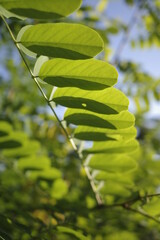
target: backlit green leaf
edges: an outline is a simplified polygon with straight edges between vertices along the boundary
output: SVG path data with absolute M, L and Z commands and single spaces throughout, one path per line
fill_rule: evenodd
M 5 134 L 6 132 L 2 132 L 3 137 L 0 137 L 0 149 L 10 149 L 12 152 L 12 149 L 16 148 L 16 149 L 22 146 L 23 142 L 23 137 L 25 141 L 26 137 L 26 135 L 22 132 L 17 132 L 19 131 L 12 132 L 12 131 L 8 134 L 10 135 Z M 8 129 L 10 131 L 11 130 L 9 126 L 9 129 L 8 126 L 6 124 L 2 124 L 1 127 L 4 126 L 4 130 L 6 131 Z M 7 128 L 5 128 L 6 126 Z M 1 133 L 1 129 L 0 131 Z
M 47 23 L 45 24 L 39 24 L 32 26 L 27 26 L 21 29 L 17 37 L 17 42 L 36 54 L 41 55 L 52 57 L 62 58 L 75 59 L 83 59 L 90 58 L 96 55 L 103 50 L 103 46 L 104 44 L 101 38 L 96 31 L 86 26 L 78 24 L 62 23 Z
M 99 171 L 94 178 L 95 179 L 101 181 L 101 180 L 106 181 L 113 181 L 122 185 L 128 186 L 129 187 L 133 187 L 134 183 L 133 178 L 131 173 L 112 173 L 101 171 Z
M 150 201 L 146 202 L 148 203 L 144 205 L 143 208 L 145 211 L 153 216 L 159 215 L 160 213 L 160 207 L 159 209 L 160 203 L 160 199 L 156 197 L 152 198 L 151 197 Z
M 111 141 L 99 142 L 95 142 L 92 147 L 83 151 L 83 152 L 88 154 L 92 153 L 111 153 L 113 154 L 118 153 L 118 154 L 122 153 L 126 153 L 132 152 L 136 150 L 138 146 L 138 141 L 134 140 L 126 141 Z
M 58 179 L 53 183 L 51 191 L 51 196 L 52 194 L 53 198 L 57 199 L 61 199 L 62 198 L 66 195 L 68 191 L 68 187 L 66 182 L 62 179 Z
M 120 196 L 122 197 L 123 195 L 123 198 L 128 197 L 131 195 L 131 190 L 129 190 L 119 183 L 117 183 L 114 181 L 108 181 L 104 184 L 103 188 L 100 189 L 101 194 L 107 195 L 110 194 L 108 195 Z
M 12 128 L 10 124 L 5 121 L 0 121 L 0 137 L 3 137 L 8 135 L 12 130 Z
M 58 226 L 57 229 L 60 233 L 61 232 L 68 234 L 72 236 L 75 236 L 77 239 L 82 240 L 88 240 L 91 239 L 85 236 L 80 232 L 78 230 L 76 231 L 68 227 L 62 226 Z
M 118 114 L 112 115 L 107 115 L 94 113 L 86 110 L 78 110 L 77 112 L 77 109 L 67 109 L 66 113 L 65 111 L 64 119 L 67 123 L 68 124 L 82 125 L 96 127 L 100 128 L 115 129 L 121 129 L 130 127 L 134 125 L 135 119 L 133 115 L 129 112 L 128 111 L 124 111 Z
M 22 146 L 16 148 L 4 150 L 3 153 L 6 157 L 14 157 L 19 156 L 17 157 L 24 156 L 28 156 L 28 155 L 37 153 L 40 148 L 40 145 L 38 141 L 32 141 L 34 140 L 26 141 L 28 140 L 24 141 L 23 140 Z
M 0 141 L 0 149 L 3 149 L 1 150 L 5 149 L 9 149 L 16 148 L 21 146 L 21 143 L 13 139 L 7 139 L 9 140 Z
M 41 68 L 38 74 L 38 76 L 46 82 L 54 86 L 61 87 L 75 87 L 88 90 L 97 90 L 106 88 L 112 86 L 116 83 L 118 75 L 118 74 L 114 67 L 109 64 L 105 62 L 93 59 L 85 60 L 76 60 L 78 61 L 63 59 L 53 59 L 44 63 Z
M 127 98 L 122 92 L 117 89 L 113 88 L 109 88 L 99 91 L 87 91 L 76 88 L 60 88 L 62 89 L 57 89 L 55 92 L 52 100 L 56 103 L 66 107 L 72 108 L 83 109 L 103 114 L 116 114 L 124 110 L 127 110 L 129 102 Z
M 124 129 L 112 129 L 100 128 L 85 126 L 78 126 L 75 130 L 73 136 L 78 139 L 82 140 L 97 141 L 103 141 L 111 139 L 122 140 L 128 140 L 136 137 L 137 131 L 135 127 L 132 127 Z
M 0 5 L 5 9 L 13 13 L 14 14 L 19 15 L 25 17 L 39 19 L 55 19 L 64 17 L 75 11 L 80 5 L 82 1 L 80 0 L 33 0 L 5 0 L 0 0 Z
M 130 157 L 124 154 L 119 155 L 117 154 L 95 154 L 90 160 L 88 164 L 87 165 L 92 168 L 99 170 L 101 170 L 113 173 L 118 172 L 129 172 L 136 169 L 137 165 L 135 161 Z
M 28 174 L 28 175 L 30 178 L 35 180 L 36 179 L 49 180 L 53 180 L 57 178 L 60 178 L 61 177 L 61 173 L 58 169 L 54 168 L 46 168 L 48 169 L 43 169 L 43 171 L 30 171 Z
M 112 234 L 110 234 L 107 236 L 107 240 L 128 240 L 126 239 L 133 240 L 139 240 L 139 238 L 136 234 L 135 232 L 129 231 L 127 230 L 129 229 L 125 230 L 121 230 L 117 229 L 119 230 L 112 232 Z
M 44 169 L 50 167 L 50 159 L 44 156 L 28 156 L 30 157 L 21 158 L 18 162 L 18 167 L 21 169 L 26 170 L 30 170 L 28 169 L 33 170 Z

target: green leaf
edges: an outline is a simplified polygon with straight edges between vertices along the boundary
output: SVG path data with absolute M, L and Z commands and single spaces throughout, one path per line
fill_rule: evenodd
M 127 110 L 129 102 L 127 98 L 122 92 L 117 89 L 111 87 L 100 91 L 87 91 L 76 88 L 65 88 L 57 89 L 55 92 L 52 100 L 56 103 L 66 107 L 72 108 L 83 109 L 103 114 L 116 114 L 124 110 Z
M 23 137 L 25 140 L 26 136 L 23 132 L 19 132 L 15 131 L 16 132 L 11 132 L 8 134 L 10 135 L 5 134 L 6 132 L 1 132 L 3 133 L 1 134 L 4 136 L 0 137 L 0 149 L 12 149 L 21 147 L 23 143 L 22 141 Z M 8 126 L 5 124 L 0 125 L 3 126 L 4 126 L 4 130 L 6 131 L 8 129 L 10 132 L 10 126 L 9 124 L 9 129 Z M 6 126 L 6 130 L 5 129 Z
M 148 201 L 146 205 L 143 206 L 143 208 L 145 211 L 153 216 L 159 215 L 160 213 L 160 207 L 159 209 L 160 203 L 160 199 L 158 197 L 154 197 L 149 200 L 151 201 Z
M 67 193 L 68 191 L 68 187 L 66 182 L 62 179 L 58 179 L 56 180 L 55 180 L 52 186 L 51 193 L 52 197 L 56 199 L 60 199 L 64 197 Z
M 38 179 L 49 180 L 55 180 L 53 179 L 59 178 L 61 177 L 61 173 L 58 169 L 54 168 L 46 168 L 48 169 L 43 169 L 43 171 L 31 171 L 26 175 L 30 178 L 34 180 Z
M 85 236 L 81 233 L 78 231 L 76 231 L 68 227 L 62 226 L 58 226 L 57 229 L 59 232 L 68 233 L 66 234 L 72 235 L 81 240 L 88 240 L 91 239 Z
M 118 183 L 114 181 L 109 181 L 105 182 L 104 186 L 100 189 L 100 193 L 104 195 L 111 195 L 118 196 L 122 197 L 123 195 L 123 198 L 128 197 L 131 195 L 131 190 L 129 190 L 119 183 Z
M 135 161 L 130 157 L 124 154 L 119 155 L 117 154 L 95 154 L 86 165 L 90 167 L 98 170 L 102 170 L 108 172 L 114 173 L 118 172 L 122 172 L 123 173 L 132 171 L 136 169 L 137 165 Z
M 93 59 L 85 60 L 81 60 L 73 61 L 75 60 L 57 59 L 53 59 L 44 63 L 41 68 L 38 74 L 38 76 L 46 82 L 54 86 L 61 87 L 75 87 L 88 90 L 98 90 L 106 88 L 112 86 L 116 83 L 118 75 L 118 74 L 115 68 L 109 64 L 105 62 Z
M 35 154 L 35 156 L 31 156 L 23 158 L 21 158 L 18 162 L 18 166 L 20 169 L 27 170 L 40 170 L 45 169 L 50 167 L 50 159 L 44 156 L 39 156 L 38 158 Z
M 96 31 L 86 26 L 78 24 L 62 23 L 48 23 L 44 24 L 39 24 L 32 26 L 27 26 L 21 29 L 17 37 L 17 42 L 36 54 L 41 55 L 52 57 L 62 58 L 75 59 L 83 59 L 90 58 L 96 55 L 103 50 L 104 44 L 101 38 Z
M 130 127 L 134 125 L 135 119 L 133 115 L 129 112 L 128 111 L 124 111 L 118 114 L 113 115 L 109 115 L 99 114 L 84 110 L 71 109 L 67 109 L 66 113 L 65 111 L 64 119 L 67 123 L 68 124 L 82 125 L 96 127 L 100 128 L 115 129 L 121 129 Z
M 128 140 L 136 137 L 137 131 L 135 127 L 132 127 L 124 129 L 112 129 L 100 128 L 85 126 L 78 126 L 75 130 L 73 136 L 78 139 L 82 140 L 97 141 L 102 141 L 115 139 L 116 140 Z
M 13 13 L 14 14 L 19 15 L 25 17 L 39 19 L 56 19 L 68 16 L 70 14 L 76 10 L 78 8 L 79 8 L 82 1 L 80 0 L 44 0 L 26 0 L 0 0 L 0 5 L 7 10 Z M 13 15 L 13 16 L 17 17 L 14 15 Z
M 127 153 L 135 151 L 138 147 L 138 141 L 133 139 L 134 140 L 126 141 L 111 141 L 99 142 L 95 142 L 92 147 L 83 151 L 83 153 L 87 154 L 100 153 L 105 153 L 112 154 L 119 153 L 117 154 L 124 153 L 128 152 Z
M 21 146 L 21 143 L 13 139 L 7 139 L 9 140 L 0 141 L 0 149 L 9 149 L 16 148 Z
M 12 128 L 10 124 L 5 121 L 0 121 L 0 138 L 5 136 L 9 135 L 9 134 L 12 130 Z
M 103 171 L 101 171 L 97 173 L 94 177 L 95 180 L 102 181 L 102 180 L 106 182 L 107 181 L 113 181 L 122 185 L 124 185 L 128 187 L 133 187 L 134 185 L 133 177 L 132 175 L 134 174 L 127 173 L 123 174 L 125 173 L 111 173 Z
M 22 146 L 18 147 L 14 149 L 8 149 L 3 151 L 3 154 L 7 157 L 12 157 L 10 158 L 16 157 L 27 156 L 31 154 L 36 154 L 40 148 L 40 145 L 38 141 L 32 141 L 34 140 L 30 141 L 27 140 L 23 141 L 23 142 Z
M 38 76 L 38 75 L 43 64 L 49 60 L 49 57 L 44 56 L 40 56 L 37 60 L 35 64 L 33 72 L 34 76 Z
M 7 139 L 12 139 L 16 140 L 20 142 L 26 141 L 27 140 L 27 136 L 24 132 L 18 131 L 12 131 L 8 134 L 10 135 L 2 136 L 4 137 L 0 138 L 0 141 L 9 140 Z
M 7 18 L 9 18 L 14 17 L 19 19 L 24 20 L 25 18 L 19 16 L 13 13 L 8 11 L 3 7 L 0 5 L 0 11 L 1 15 L 2 15 Z
M 132 240 L 139 240 L 139 237 L 137 235 L 139 234 L 135 234 L 138 232 L 132 232 L 132 230 L 128 231 L 127 230 L 129 229 L 125 230 L 126 231 L 119 229 L 121 230 L 117 229 L 116 230 L 118 231 L 112 231 L 112 233 L 108 235 L 107 236 L 107 240 L 127 240 L 125 239 Z

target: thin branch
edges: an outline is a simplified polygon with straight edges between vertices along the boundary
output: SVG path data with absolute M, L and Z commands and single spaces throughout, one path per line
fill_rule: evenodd
M 160 193 L 156 193 L 158 194 L 151 194 L 144 196 L 139 196 L 136 198 L 122 203 L 118 203 L 110 205 L 104 205 L 104 204 L 100 206 L 97 206 L 92 209 L 93 211 L 98 210 L 103 210 L 112 208 L 119 207 L 126 209 L 126 210 L 134 212 L 139 214 L 143 216 L 160 224 L 160 220 L 159 220 L 143 211 L 144 210 L 139 210 L 131 207 L 131 205 L 132 205 L 136 202 L 140 200 L 147 199 L 145 198 L 159 197 L 160 195 Z
M 51 102 L 47 97 L 39 83 L 36 76 L 35 77 L 33 73 L 29 66 L 20 48 L 18 43 L 17 43 L 12 31 L 9 26 L 7 22 L 3 16 L 1 16 L 2 19 L 5 24 L 12 39 L 17 48 L 20 55 L 24 63 L 30 74 L 32 79 L 33 79 L 40 91 L 46 102 L 52 111 L 64 133 L 71 144 L 74 150 L 76 151 L 77 155 L 81 161 L 81 163 L 83 159 L 83 155 L 80 153 L 79 152 L 77 147 L 73 139 L 70 135 L 67 130 L 63 125 L 61 121 L 59 119 L 53 107 Z M 83 166 L 85 170 L 86 174 L 91 186 L 96 198 L 98 205 L 104 204 L 101 198 L 101 197 L 97 191 L 95 184 L 91 176 L 88 168 Z
M 119 207 L 130 206 L 137 202 L 137 201 L 141 201 L 145 199 L 155 197 L 159 197 L 160 195 L 160 193 L 156 193 L 154 194 L 149 194 L 144 196 L 140 196 L 140 195 L 133 199 L 126 201 L 127 202 L 118 203 L 107 205 L 102 204 L 101 206 L 97 206 L 92 209 L 93 210 L 106 209 L 114 207 Z
M 127 206 L 123 206 L 124 208 L 125 209 L 129 211 L 131 211 L 135 213 L 137 213 L 149 219 L 154 221 L 159 224 L 160 224 L 160 220 L 157 219 L 152 216 L 141 210 L 136 209 L 132 208 L 131 207 L 126 205 Z
M 155 193 L 157 194 L 150 194 L 142 198 L 147 198 L 160 196 L 160 193 Z

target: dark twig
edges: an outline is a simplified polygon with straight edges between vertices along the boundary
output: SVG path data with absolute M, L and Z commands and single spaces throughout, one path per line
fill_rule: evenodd
M 156 193 L 158 194 L 151 194 L 144 196 L 138 196 L 137 198 L 121 203 L 117 203 L 110 205 L 105 205 L 97 206 L 92 209 L 92 211 L 100 210 L 104 210 L 102 211 L 112 208 L 120 207 L 126 209 L 126 210 L 134 212 L 139 214 L 160 224 L 160 220 L 159 220 L 143 211 L 143 210 L 136 209 L 131 207 L 131 205 L 132 205 L 138 201 L 143 201 L 145 199 L 155 197 L 159 197 L 160 195 L 160 193 Z
M 158 223 L 159 224 L 160 224 L 160 220 L 159 220 L 152 216 L 148 214 L 142 210 L 135 209 L 130 207 L 131 206 L 126 205 L 125 207 L 124 205 L 124 209 L 128 210 L 129 211 L 133 211 L 131 212 L 137 213 L 145 217 Z

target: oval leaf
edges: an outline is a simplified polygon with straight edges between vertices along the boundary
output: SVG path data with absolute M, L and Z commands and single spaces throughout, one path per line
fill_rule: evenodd
M 10 132 L 12 132 L 12 128 L 10 124 L 8 122 L 4 121 L 0 121 L 0 138 L 5 136 L 9 135 Z
M 23 141 L 26 139 L 26 135 L 22 132 L 15 131 L 11 131 L 8 136 L 8 134 L 5 133 L 7 132 L 2 132 L 3 137 L 0 137 L 0 149 L 7 149 L 14 150 L 14 148 L 19 149 L 17 148 L 22 147 L 23 143 Z M 9 124 L 9 129 L 8 126 L 5 124 L 1 125 L 4 126 L 4 131 L 6 126 L 10 132 L 11 129 Z M 0 131 L 1 133 L 1 129 Z M 24 138 L 24 140 L 22 139 Z
M 122 197 L 123 195 L 123 198 L 131 196 L 132 192 L 131 193 L 131 188 L 130 190 L 124 186 L 123 185 L 119 185 L 121 184 L 114 181 L 107 181 L 104 185 L 100 190 L 100 193 L 104 195 L 111 195 L 118 196 Z
M 80 5 L 82 1 L 80 0 L 33 0 L 5 0 L 0 0 L 0 5 L 5 9 L 13 13 L 14 14 L 29 18 L 40 19 L 56 19 L 68 16 L 68 15 L 76 10 Z
M 79 110 L 69 109 L 65 112 L 64 119 L 67 123 L 68 124 L 82 125 L 96 127 L 100 128 L 115 129 L 121 129 L 130 127 L 134 125 L 135 119 L 133 115 L 127 111 L 124 111 L 118 114 L 114 115 L 106 115 L 93 113 L 89 111 L 83 110 Z
M 88 90 L 97 90 L 104 89 L 108 87 L 112 86 L 116 83 L 118 75 L 118 74 L 115 68 L 109 64 L 105 62 L 93 59 L 85 60 L 80 60 L 74 61 L 76 60 L 58 59 L 53 59 L 43 63 L 43 64 L 39 71 L 38 76 L 39 77 L 46 82 L 54 86 L 61 87 L 75 87 Z
M 14 149 L 12 149 L 4 150 L 3 153 L 4 156 L 13 158 L 14 157 L 27 156 L 32 154 L 36 154 L 40 148 L 40 145 L 38 141 L 30 140 L 31 141 L 26 140 L 25 142 L 24 140 L 22 146 L 18 147 Z
M 14 148 L 12 149 L 17 148 L 21 146 L 21 143 L 16 140 L 12 139 L 8 139 L 8 140 L 1 141 L 0 144 L 0 149 L 11 149 Z
M 27 170 L 40 170 L 45 169 L 50 167 L 50 159 L 45 156 L 39 156 L 38 159 L 36 155 L 34 156 L 28 156 L 30 157 L 21 158 L 18 162 L 18 166 L 20 169 Z
M 89 238 L 85 236 L 79 231 L 77 229 L 77 231 L 68 227 L 64 226 L 58 226 L 57 229 L 59 232 L 65 233 L 71 235 L 69 236 L 74 236 L 77 238 L 75 239 L 84 240 L 89 240 Z
M 129 172 L 136 169 L 137 165 L 135 161 L 130 157 L 124 154 L 120 155 L 108 154 L 95 154 L 90 160 L 88 164 L 87 165 L 92 168 L 99 170 L 101 170 L 113 173 L 116 172 Z
M 30 171 L 28 174 L 29 177 L 34 180 L 40 179 L 41 180 L 53 180 L 57 178 L 60 178 L 61 177 L 61 173 L 58 169 L 54 168 L 45 168 L 47 169 L 43 169 L 43 171 L 39 170 L 40 171 L 33 170 L 35 171 Z
M 97 142 L 93 144 L 93 147 L 83 151 L 83 153 L 87 154 L 96 153 L 108 153 L 112 154 L 119 153 L 117 154 L 124 153 L 128 152 L 127 153 L 135 151 L 139 145 L 137 140 L 132 140 L 128 141 L 111 141 L 101 142 Z
M 96 55 L 103 50 L 104 44 L 101 38 L 96 31 L 86 26 L 78 24 L 62 23 L 47 23 L 45 24 L 39 24 L 32 26 L 27 26 L 21 29 L 17 37 L 17 42 L 21 44 L 28 49 L 36 54 L 41 55 L 52 57 L 72 59 L 83 59 L 90 58 Z
M 132 187 L 134 186 L 133 174 L 127 173 L 126 174 L 122 173 L 111 173 L 103 171 L 99 171 L 94 178 L 95 180 L 102 181 L 102 180 L 106 182 L 109 181 L 113 181 L 125 186 Z
M 103 114 L 116 114 L 124 110 L 127 110 L 129 102 L 127 98 L 122 92 L 117 89 L 113 88 L 109 88 L 99 91 L 89 91 L 81 90 L 77 88 L 65 88 L 61 89 L 57 89 L 55 92 L 52 100 L 56 103 L 66 107 L 72 108 L 83 109 Z
M 82 140 L 97 141 L 103 141 L 111 139 L 120 140 L 128 140 L 136 137 L 137 131 L 135 127 L 132 127 L 124 129 L 112 129 L 100 128 L 85 126 L 78 126 L 75 130 L 73 136 L 78 139 Z

